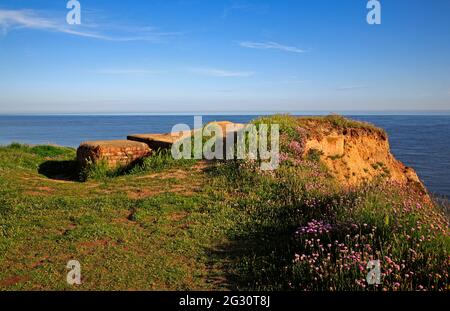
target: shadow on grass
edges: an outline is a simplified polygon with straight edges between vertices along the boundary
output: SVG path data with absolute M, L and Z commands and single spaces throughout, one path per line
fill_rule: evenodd
M 298 273 L 293 262 L 300 246 L 295 232 L 310 219 L 322 219 L 333 215 L 332 205 L 339 197 L 339 193 L 331 193 L 315 198 L 315 207 L 311 208 L 308 197 L 300 190 L 295 194 L 289 184 L 282 184 L 241 169 L 237 163 L 229 163 L 209 168 L 206 172 L 212 178 L 217 178 L 217 185 L 213 184 L 213 191 L 218 191 L 217 200 L 223 200 L 225 222 L 230 225 L 225 230 L 226 241 L 209 250 L 210 262 L 212 268 L 209 277 L 210 281 L 222 288 L 233 290 L 245 290 L 278 291 L 293 290 Z
M 225 263 L 220 268 L 224 274 L 221 280 L 217 275 L 211 274 L 209 278 L 220 287 L 230 290 L 267 290 L 271 291 L 276 290 L 289 290 L 289 280 L 292 280 L 291 264 L 295 253 L 292 252 L 293 247 L 292 233 L 288 234 L 284 232 L 280 232 L 271 237 L 248 239 L 237 239 L 209 253 L 215 259 Z
M 265 209 L 260 212 L 251 213 L 245 223 L 238 222 L 229 235 L 229 241 L 210 251 L 211 262 L 216 262 L 220 265 L 214 268 L 222 272 L 210 274 L 210 280 L 220 287 L 231 290 L 290 290 L 289 281 L 293 279 L 292 274 L 292 261 L 295 255 L 296 242 L 293 234 L 297 226 L 296 208 L 285 206 L 275 210 Z
M 80 182 L 79 170 L 79 166 L 77 161 L 73 160 L 69 160 L 61 161 L 50 160 L 42 163 L 38 168 L 38 172 L 48 178 L 57 180 L 74 181 Z

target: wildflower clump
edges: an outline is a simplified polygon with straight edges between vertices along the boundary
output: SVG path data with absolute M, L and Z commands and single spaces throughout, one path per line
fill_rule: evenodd
M 230 269 L 241 283 L 241 288 L 268 290 L 446 290 L 449 286 L 450 248 L 449 223 L 445 216 L 420 189 L 385 179 L 376 179 L 351 188 L 341 186 L 322 163 L 319 155 L 308 155 L 305 151 L 305 143 L 310 132 L 303 120 L 284 115 L 264 118 L 256 122 L 280 123 L 280 168 L 268 174 L 245 162 L 219 163 L 215 169 L 219 171 L 221 186 L 233 196 L 225 196 L 222 204 L 236 207 L 245 213 L 245 217 L 240 216 L 237 227 L 229 230 L 231 239 L 245 246 L 239 258 L 234 257 Z M 323 121 L 336 127 L 368 127 L 371 131 L 382 133 L 368 125 L 333 117 Z M 380 283 L 370 283 L 367 276 L 373 269 L 372 260 L 380 263 Z

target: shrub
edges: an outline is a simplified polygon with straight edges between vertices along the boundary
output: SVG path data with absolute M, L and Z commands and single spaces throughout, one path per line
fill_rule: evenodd
M 323 152 L 317 149 L 313 148 L 314 149 L 310 149 L 307 154 L 307 159 L 310 161 L 315 162 L 319 162 L 320 160 L 320 158 L 323 154 Z
M 170 150 L 160 149 L 155 152 L 149 157 L 145 158 L 130 169 L 127 173 L 132 174 L 136 174 L 148 172 L 156 172 L 176 167 L 184 167 L 192 165 L 196 161 L 189 159 L 183 159 L 177 160 L 172 157 Z
M 80 173 L 80 181 L 86 181 L 92 179 L 101 179 L 115 177 L 121 174 L 123 171 L 122 167 L 111 168 L 106 160 L 100 160 L 96 161 L 88 160 L 86 164 L 81 168 Z

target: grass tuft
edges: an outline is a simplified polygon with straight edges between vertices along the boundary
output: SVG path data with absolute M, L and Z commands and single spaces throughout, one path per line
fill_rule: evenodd
M 163 170 L 174 168 L 183 168 L 192 166 L 196 160 L 184 159 L 177 160 L 172 157 L 170 150 L 161 149 L 156 151 L 149 157 L 145 158 L 130 169 L 128 173 L 133 174 L 141 174 L 151 172 L 159 172 Z

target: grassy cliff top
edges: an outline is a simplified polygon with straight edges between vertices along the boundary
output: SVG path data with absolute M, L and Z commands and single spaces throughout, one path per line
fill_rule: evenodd
M 387 134 L 385 130 L 367 122 L 353 120 L 340 115 L 314 116 L 292 116 L 288 114 L 278 114 L 273 116 L 261 117 L 253 121 L 255 123 L 267 123 L 272 124 L 276 123 L 280 125 L 282 131 L 289 132 L 295 131 L 299 127 L 307 130 L 309 135 L 320 135 L 334 131 L 335 132 L 343 133 L 354 130 L 376 135 L 383 139 L 387 139 Z
M 137 168 L 123 173 L 107 174 L 99 169 L 85 182 L 79 182 L 74 149 L 49 146 L 27 146 L 14 144 L 0 148 L 0 289 L 78 289 L 82 290 L 137 289 L 170 289 L 337 290 L 386 290 L 448 289 L 450 241 L 447 221 L 440 210 L 412 189 L 381 179 L 354 189 L 342 189 L 316 157 L 298 158 L 295 153 L 286 153 L 290 161 L 284 161 L 278 170 L 269 173 L 260 171 L 258 164 L 251 161 L 204 162 L 200 161 L 175 161 L 167 154 L 162 153 L 147 160 Z M 72 259 L 79 260 L 82 270 L 82 285 L 73 288 L 66 283 L 66 263 Z M 379 258 L 383 275 L 382 282 L 377 288 L 366 283 L 367 261 Z M 295 136 L 289 124 L 296 126 L 302 119 L 285 116 L 275 116 L 266 120 L 276 122 L 283 118 L 282 130 Z M 287 151 L 298 146 L 287 141 L 283 147 Z M 325 117 L 320 122 L 335 123 Z

